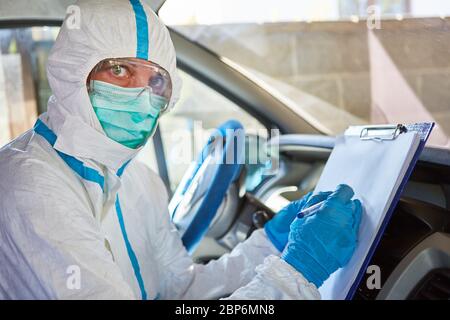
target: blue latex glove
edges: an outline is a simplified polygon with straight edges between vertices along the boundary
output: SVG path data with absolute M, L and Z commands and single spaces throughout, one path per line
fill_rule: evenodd
M 292 202 L 281 210 L 269 221 L 263 226 L 269 239 L 281 253 L 285 247 L 287 242 L 291 224 L 294 220 L 297 214 L 304 209 L 309 207 L 326 199 L 332 192 L 321 192 L 311 197 L 312 191 L 300 199 Z
M 358 234 L 362 211 L 362 207 L 359 200 L 351 200 L 354 194 L 353 190 L 348 185 L 339 185 L 336 190 L 329 196 L 314 215 L 305 218 L 297 219 L 291 224 L 288 243 L 281 257 L 298 271 L 309 281 L 315 284 L 317 288 L 321 286 L 326 279 L 334 272 L 348 263 L 356 247 Z

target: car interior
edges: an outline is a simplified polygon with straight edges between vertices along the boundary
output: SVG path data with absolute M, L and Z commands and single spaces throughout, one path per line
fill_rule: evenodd
M 334 145 L 336 135 L 328 134 L 300 115 L 274 93 L 262 85 L 257 80 L 202 44 L 194 41 L 169 26 L 170 33 L 176 49 L 178 65 L 188 84 L 192 81 L 222 97 L 236 109 L 226 117 L 220 117 L 210 124 L 210 128 L 217 127 L 231 119 L 239 121 L 242 114 L 258 123 L 266 133 L 262 134 L 247 132 L 246 143 L 248 150 L 255 148 L 260 152 L 267 153 L 274 138 L 279 142 L 279 156 L 276 160 L 277 171 L 266 173 L 268 163 L 253 164 L 247 157 L 245 162 L 238 170 L 210 223 L 206 226 L 207 232 L 191 253 L 196 262 L 205 263 L 231 251 L 235 246 L 249 237 L 253 231 L 260 228 L 286 204 L 301 197 L 314 189 Z M 361 280 L 354 298 L 358 300 L 394 299 L 423 300 L 450 299 L 450 149 L 427 146 L 422 153 L 379 243 L 369 265 L 378 265 L 382 271 L 380 288 L 369 289 L 366 285 L 370 272 Z M 45 68 L 45 53 L 50 49 L 52 42 L 51 38 L 36 41 L 26 38 L 34 30 L 46 28 L 55 34 L 65 15 L 65 7 L 74 1 L 63 1 L 61 5 L 55 6 L 51 15 L 39 6 L 27 8 L 26 15 L 18 5 L 16 10 L 4 9 L 0 3 L 0 36 L 2 52 L 8 52 L 14 44 L 18 49 L 12 50 L 21 56 L 23 80 L 34 90 L 24 94 L 36 96 L 36 112 L 27 116 L 32 120 L 18 127 L 30 127 L 38 114 L 44 112 L 50 89 L 39 76 Z M 158 172 L 164 181 L 170 195 L 177 194 L 178 180 L 173 181 L 173 170 L 170 164 L 170 149 L 165 138 L 173 125 L 162 122 L 149 147 L 144 153 L 152 154 L 142 161 L 153 161 L 152 169 Z M 165 1 L 152 1 L 153 8 L 159 9 Z M 180 166 L 181 176 L 188 170 L 188 166 Z M 8 86 L 6 78 L 0 80 L 0 86 Z M 15 36 L 16 45 L 9 40 Z M 243 120 L 242 124 L 245 130 L 247 122 Z M 6 93 L 13 94 L 11 87 Z M 198 153 L 198 148 L 194 152 L 194 158 Z M 277 129 L 278 135 L 272 135 Z M 272 159 L 269 166 L 274 164 Z
M 354 299 L 370 300 L 377 299 L 447 299 L 449 291 L 449 206 L 449 162 L 430 160 L 440 158 L 432 149 L 426 149 L 415 168 L 369 265 L 378 265 L 382 271 L 381 289 L 368 290 L 366 284 L 369 274 L 361 281 Z M 247 237 L 249 233 L 262 224 L 274 211 L 266 206 L 279 197 L 283 199 L 294 200 L 314 189 L 333 146 L 333 139 L 321 136 L 287 135 L 280 138 L 280 169 L 278 174 L 262 180 L 255 189 L 241 198 L 238 195 L 239 186 L 230 189 L 224 205 L 218 213 L 218 218 L 212 225 L 208 235 L 222 245 L 230 249 Z M 211 244 L 203 251 L 198 249 L 197 258 L 201 260 L 218 257 L 222 253 L 219 249 L 216 256 L 211 256 Z M 229 231 L 223 232 L 223 227 L 228 219 Z

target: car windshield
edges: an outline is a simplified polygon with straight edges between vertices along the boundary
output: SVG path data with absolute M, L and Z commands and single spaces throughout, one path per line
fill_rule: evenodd
M 429 141 L 430 146 L 450 149 L 450 17 L 450 0 L 285 0 L 167 0 L 159 12 L 165 23 L 192 40 L 205 46 L 216 53 L 227 63 L 238 69 L 277 97 L 324 134 L 333 135 L 341 133 L 350 125 L 361 124 L 410 123 L 424 121 L 434 121 L 437 125 Z

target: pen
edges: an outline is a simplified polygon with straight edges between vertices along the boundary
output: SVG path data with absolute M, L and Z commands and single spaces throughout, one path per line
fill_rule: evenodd
M 303 210 L 297 214 L 297 218 L 305 218 L 310 216 L 314 214 L 315 214 L 317 208 L 320 207 L 325 200 L 322 201 L 311 206 Z

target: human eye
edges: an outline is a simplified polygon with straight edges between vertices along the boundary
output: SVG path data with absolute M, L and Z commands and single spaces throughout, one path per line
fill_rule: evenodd
M 125 65 L 117 64 L 115 64 L 110 66 L 110 72 L 114 77 L 121 78 L 128 78 L 130 75 L 130 73 L 128 69 Z

